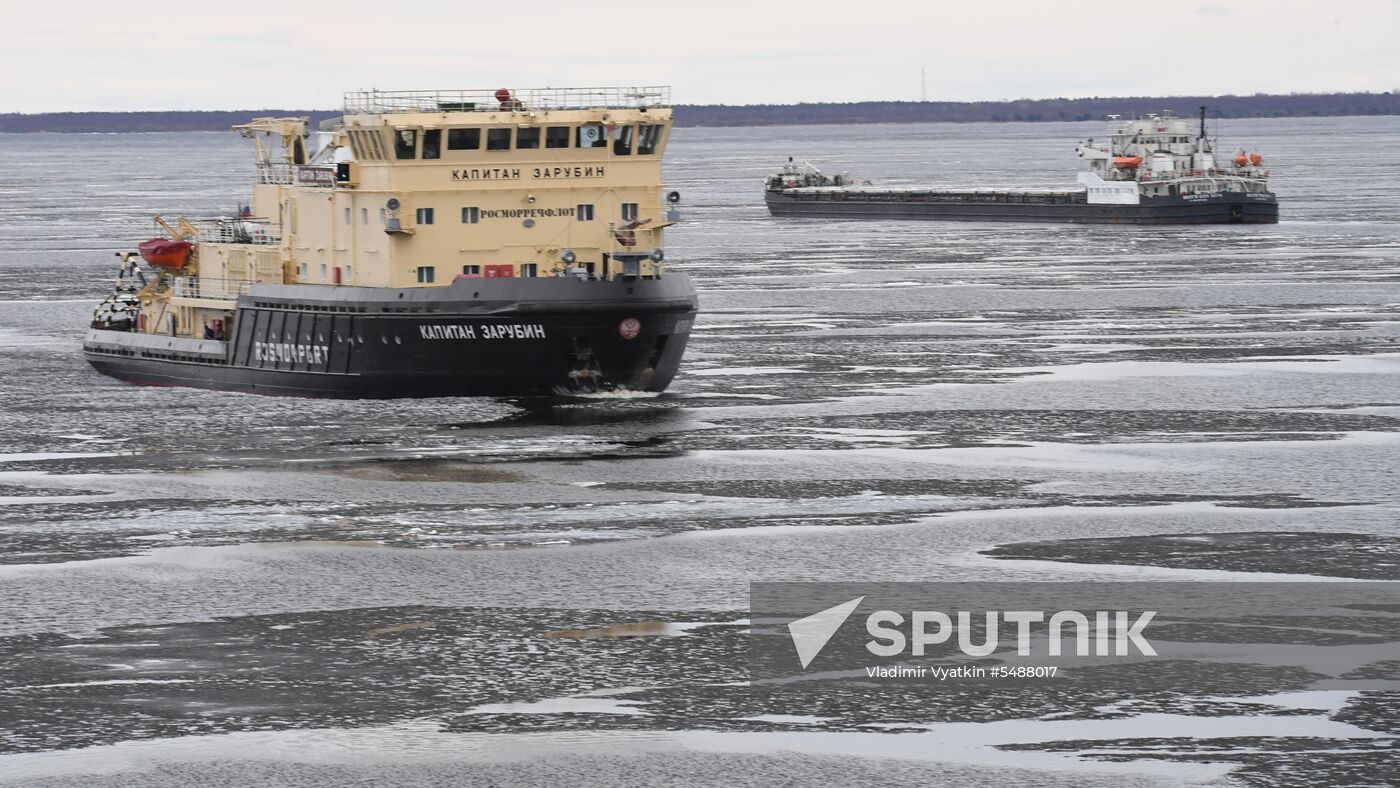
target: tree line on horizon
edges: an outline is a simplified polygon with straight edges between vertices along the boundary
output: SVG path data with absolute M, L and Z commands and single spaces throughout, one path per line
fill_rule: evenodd
M 1056 98 L 969 102 L 919 101 L 881 101 L 751 105 L 677 105 L 674 110 L 677 126 L 747 126 L 862 123 L 961 122 L 1041 122 L 1101 120 L 1112 114 L 1128 116 L 1169 111 L 1181 116 L 1194 116 L 1204 104 L 1211 118 L 1265 118 L 1400 115 L 1400 91 L 1377 93 L 1269 94 L 1209 96 Z M 342 113 L 332 110 L 263 110 L 24 113 L 0 113 L 0 132 L 125 133 L 183 131 L 222 131 L 257 116 L 303 116 L 311 118 L 312 127 Z

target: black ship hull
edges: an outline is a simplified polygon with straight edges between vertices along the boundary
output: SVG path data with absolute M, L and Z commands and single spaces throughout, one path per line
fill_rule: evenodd
M 1082 192 L 1031 193 L 1009 192 L 964 193 L 904 191 L 849 191 L 825 189 L 765 191 L 765 200 L 772 216 L 791 217 L 948 220 L 959 221 L 1078 223 L 1113 224 L 1269 224 L 1279 222 L 1278 205 L 1273 193 L 1235 193 L 1194 197 L 1169 196 L 1146 197 L 1137 205 L 1090 204 Z
M 271 395 L 336 398 L 400 398 L 454 396 L 553 396 L 613 390 L 663 391 L 677 372 L 697 307 L 695 290 L 685 275 L 668 275 L 662 278 L 605 281 L 568 278 L 512 279 L 463 279 L 448 287 L 405 290 L 316 286 L 257 286 L 238 300 L 229 341 L 190 339 L 134 332 L 91 329 L 84 343 L 85 356 L 97 371 L 135 384 L 193 387 Z

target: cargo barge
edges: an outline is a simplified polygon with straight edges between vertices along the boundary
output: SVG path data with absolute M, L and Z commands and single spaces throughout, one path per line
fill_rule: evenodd
M 689 277 L 667 270 L 662 231 L 677 218 L 675 192 L 663 195 L 661 162 L 673 120 L 665 87 L 428 92 L 364 92 L 347 94 L 344 115 L 313 132 L 304 118 L 261 118 L 235 128 L 254 143 L 256 177 L 251 202 L 228 217 L 201 222 L 155 220 L 165 234 L 122 253 L 116 289 L 97 309 L 82 347 L 95 370 L 134 384 L 188 386 L 259 394 L 343 398 L 572 395 L 615 390 L 662 391 L 677 373 L 699 302 Z
M 1078 173 L 1078 186 L 1061 189 L 965 189 L 914 187 L 885 188 L 857 182 L 845 175 L 828 176 L 809 164 L 790 162 L 765 182 L 765 201 L 773 217 L 806 217 L 1028 222 L 1160 224 L 1278 223 L 1278 201 L 1269 187 L 1269 174 L 1259 153 L 1241 148 L 1224 162 L 1216 160 L 1216 141 L 1206 135 L 1204 107 L 1198 131 L 1185 119 L 1164 115 L 1124 121 L 1112 115 L 1109 142 L 1100 144 L 1089 138 L 1076 149 L 1088 170 Z

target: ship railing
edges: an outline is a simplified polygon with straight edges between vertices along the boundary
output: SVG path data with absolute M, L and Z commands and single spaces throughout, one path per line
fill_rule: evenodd
M 355 91 L 344 94 L 344 109 L 346 113 L 451 112 L 482 112 L 585 109 L 639 109 L 670 106 L 670 86 L 635 86 L 623 87 L 510 89 L 510 98 L 504 101 L 497 97 L 499 90 Z
M 245 244 L 264 245 L 278 245 L 281 240 L 280 228 L 265 222 L 246 219 L 225 219 L 212 223 L 202 223 L 195 225 L 199 231 L 199 241 L 205 243 Z
M 1175 180 L 1193 178 L 1210 178 L 1231 177 L 1263 181 L 1269 177 L 1269 170 L 1217 168 L 1209 171 L 1198 170 L 1182 171 L 1175 170 L 1156 175 L 1144 171 L 1138 174 L 1137 180 Z
M 260 184 L 284 185 L 293 183 L 293 176 L 292 165 L 282 163 L 258 162 L 256 166 L 258 180 Z
M 171 294 L 176 297 L 210 300 L 221 300 L 234 301 L 241 295 L 249 292 L 251 282 L 244 280 L 216 279 L 211 278 L 178 276 L 169 278 Z
M 647 226 L 650 222 L 635 226 L 630 222 L 609 225 L 610 241 L 607 250 L 614 254 L 646 254 L 657 248 L 662 247 L 663 232 L 668 223 L 657 226 Z
M 282 162 L 259 162 L 256 164 L 258 181 L 260 184 L 314 186 L 331 188 L 337 185 L 335 167 L 307 165 L 295 165 Z

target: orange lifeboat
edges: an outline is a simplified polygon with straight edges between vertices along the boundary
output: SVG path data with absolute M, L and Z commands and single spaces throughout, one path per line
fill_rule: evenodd
M 1138 168 L 1142 161 L 1142 157 L 1138 156 L 1133 156 L 1129 157 L 1114 157 L 1113 162 L 1114 166 L 1119 169 L 1133 169 Z
M 153 266 L 166 269 L 176 270 L 184 266 L 189 257 L 193 244 L 186 241 L 179 241 L 157 238 L 143 242 L 138 245 L 138 250 L 142 257 Z
M 1250 161 L 1253 166 L 1257 166 L 1261 165 L 1262 161 L 1262 157 L 1259 153 L 1254 153 L 1249 156 Z
M 1241 154 L 1234 157 L 1234 161 L 1235 165 L 1239 167 L 1243 167 L 1247 165 L 1249 161 L 1248 157 L 1242 154 Z

